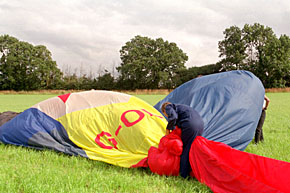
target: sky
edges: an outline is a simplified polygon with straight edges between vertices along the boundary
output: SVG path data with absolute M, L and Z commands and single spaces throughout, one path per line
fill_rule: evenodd
M 115 68 L 121 64 L 119 52 L 123 45 L 137 35 L 145 36 L 153 39 L 160 38 L 177 44 L 189 58 L 186 64 L 187 67 L 200 66 L 217 63 L 219 59 L 218 42 L 224 39 L 223 31 L 232 26 L 237 26 L 242 29 L 244 25 L 258 23 L 272 28 L 277 37 L 283 34 L 290 36 L 290 4 L 288 0 L 179 0 L 54 0 L 0 0 L 0 35 L 8 34 L 20 40 L 28 42 L 34 45 L 44 45 L 51 51 L 53 60 L 57 62 L 58 67 L 65 73 L 76 73 L 80 75 L 86 74 L 95 76 L 101 74 L 106 70 L 116 75 Z

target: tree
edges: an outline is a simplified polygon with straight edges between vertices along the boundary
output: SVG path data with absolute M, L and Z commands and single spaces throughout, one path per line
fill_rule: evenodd
M 80 82 L 78 77 L 77 77 L 76 73 L 71 74 L 73 75 L 67 75 L 63 77 L 64 81 L 63 82 L 62 89 L 69 90 L 80 90 L 81 88 Z
M 0 64 L 0 89 L 27 90 L 32 90 L 44 88 L 52 88 L 58 84 L 59 84 L 62 74 L 57 67 L 56 62 L 52 60 L 50 51 L 44 46 L 34 46 L 26 42 L 19 41 L 15 38 L 8 35 L 2 35 L 0 38 L 0 57 L 1 55 Z
M 185 68 L 184 64 L 188 59 L 187 55 L 174 43 L 169 43 L 168 41 L 164 41 L 162 38 L 152 39 L 147 37 L 143 37 L 138 35 L 133 38 L 122 47 L 120 51 L 121 61 L 121 65 L 117 69 L 120 74 L 118 82 L 125 84 L 131 88 L 128 89 L 143 89 L 148 88 L 152 89 L 163 88 L 171 88 L 172 84 L 173 84 L 172 79 L 178 70 Z
M 57 66 L 56 62 L 52 60 L 51 52 L 44 46 L 43 45 L 39 45 L 34 47 L 34 51 L 35 51 L 33 54 L 34 58 L 35 59 L 31 61 L 35 64 L 33 64 L 37 70 L 34 72 L 38 74 L 38 80 L 42 81 L 41 82 L 41 88 L 50 89 L 54 89 L 58 88 L 62 81 L 62 78 L 63 74 Z
M 281 48 L 276 51 L 281 53 L 283 53 L 279 55 L 279 53 L 276 55 L 280 56 L 281 65 L 283 69 L 283 75 L 284 79 L 286 82 L 285 86 L 288 87 L 290 87 L 290 38 L 284 34 L 285 35 L 281 35 L 279 39 L 281 43 Z
M 246 69 L 255 72 L 260 67 L 264 65 L 262 61 L 262 57 L 265 56 L 266 49 L 265 49 L 268 44 L 273 41 L 277 40 L 276 36 L 273 31 L 270 27 L 264 27 L 264 26 L 257 23 L 255 23 L 255 24 L 251 26 L 252 25 L 245 24 L 243 30 L 243 41 L 245 42 L 246 52 L 246 57 L 244 63 L 244 69 Z
M 229 28 L 224 31 L 225 39 L 219 42 L 219 50 L 221 59 L 218 64 L 220 64 L 225 71 L 238 69 L 243 70 L 248 70 L 252 72 L 261 79 L 265 87 L 283 87 L 288 84 L 287 80 L 290 68 L 289 61 L 290 60 L 289 53 L 289 36 L 283 35 L 278 39 L 271 28 L 256 23 L 252 25 L 245 24 L 242 30 L 235 26 Z
M 115 89 L 115 81 L 113 76 L 107 71 L 105 71 L 105 74 L 101 76 L 98 77 L 96 83 L 96 89 L 105 90 L 111 90 Z
M 221 71 L 221 66 L 218 64 L 208 64 L 210 65 L 206 65 L 198 67 L 193 67 L 186 69 L 179 70 L 174 78 L 175 87 L 176 87 L 184 83 L 200 76 L 208 75 L 210 74 L 217 73 Z
M 265 54 L 261 56 L 261 64 L 260 64 L 258 69 L 260 73 L 261 79 L 263 80 L 263 84 L 267 87 L 282 87 L 289 86 L 290 84 L 290 39 L 287 35 L 283 35 L 278 39 L 274 39 L 269 42 L 270 43 L 265 46 Z
M 225 39 L 219 42 L 218 44 L 220 55 L 218 56 L 222 58 L 222 60 L 218 63 L 222 65 L 223 69 L 228 70 L 235 70 L 243 68 L 245 58 L 246 58 L 245 50 L 246 50 L 245 42 L 243 41 L 242 30 L 240 29 L 236 26 L 231 26 L 233 27 L 228 28 L 223 32 L 225 36 Z

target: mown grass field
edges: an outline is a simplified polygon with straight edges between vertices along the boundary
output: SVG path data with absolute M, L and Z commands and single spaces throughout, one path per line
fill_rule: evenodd
M 178 177 L 171 177 L 159 176 L 151 173 L 149 169 L 132 169 L 122 168 L 104 163 L 87 159 L 80 157 L 73 157 L 47 150 L 43 151 L 38 151 L 31 149 L 0 144 L 0 192 L 94 192 L 191 192 L 211 192 L 206 186 L 201 184 L 193 178 L 185 179 Z M 264 126 L 264 134 L 265 142 L 257 145 L 252 143 L 247 147 L 246 151 L 260 155 L 290 162 L 290 93 L 266 93 L 271 100 Z M 0 112 L 9 110 L 20 112 L 28 108 L 36 103 L 56 95 L 9 95 L 0 95 Z M 166 95 L 135 95 L 153 105 Z

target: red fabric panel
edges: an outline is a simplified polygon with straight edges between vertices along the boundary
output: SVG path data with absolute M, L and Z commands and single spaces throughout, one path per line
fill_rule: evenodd
M 204 183 L 208 186 L 215 192 L 290 192 L 290 163 L 256 155 L 244 152 L 234 149 L 229 146 L 219 142 L 210 141 L 200 136 L 198 136 L 194 141 L 191 147 L 189 158 L 194 175 L 200 182 Z
M 182 152 L 182 145 L 183 145 L 181 140 L 180 137 L 181 132 L 176 129 L 168 135 L 164 136 L 160 141 L 158 148 L 154 147 L 150 147 L 148 154 L 148 164 L 151 171 L 160 175 L 164 175 L 171 176 L 169 175 L 177 176 L 179 175 L 180 163 L 180 156 Z
M 58 96 L 64 103 L 66 102 L 71 93 L 67 93 L 69 94 L 66 94 Z
M 150 166 L 151 171 L 160 175 L 173 175 L 177 176 L 179 172 L 180 156 L 182 152 L 182 142 L 180 138 L 181 134 L 181 130 L 177 127 L 175 130 L 168 135 L 163 137 L 160 141 L 158 148 L 154 147 L 150 147 L 148 155 L 150 160 Z M 148 162 L 148 156 L 140 161 L 136 164 L 131 166 L 132 168 L 143 167 L 149 167 Z
M 148 157 L 147 157 L 143 159 L 136 164 L 131 166 L 130 168 L 146 167 L 149 167 L 147 160 L 148 160 Z

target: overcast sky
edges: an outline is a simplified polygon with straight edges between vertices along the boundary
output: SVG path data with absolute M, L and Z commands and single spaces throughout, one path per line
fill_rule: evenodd
M 91 72 L 95 75 L 106 69 L 110 71 L 120 64 L 120 58 L 119 51 L 124 44 L 137 35 L 145 36 L 155 39 L 160 37 L 171 42 L 175 42 L 189 57 L 186 67 L 199 66 L 215 63 L 219 60 L 218 42 L 224 38 L 223 31 L 229 27 L 235 25 L 241 28 L 246 24 L 258 23 L 272 28 L 274 32 L 278 37 L 282 34 L 290 35 L 290 0 L 185 0 L 60 0 L 0 0 L 0 35 L 7 34 L 13 36 L 22 41 L 26 41 L 34 45 L 44 45 L 52 52 L 52 56 L 62 71 L 69 69 L 73 72 L 78 67 L 78 73 L 87 73 Z

